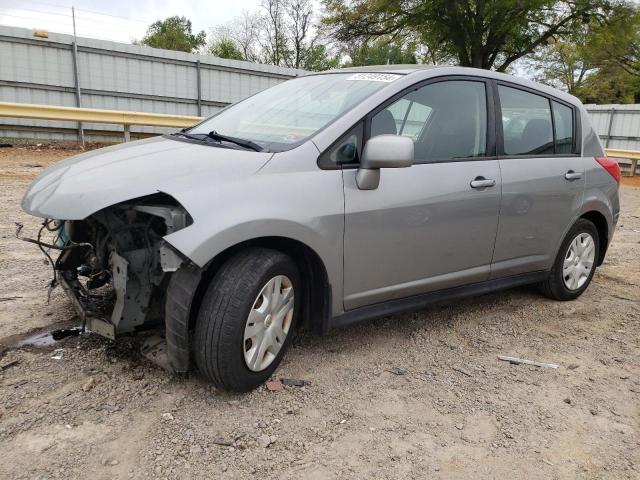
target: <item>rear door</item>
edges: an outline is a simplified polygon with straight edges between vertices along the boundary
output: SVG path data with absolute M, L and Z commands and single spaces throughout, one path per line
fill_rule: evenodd
M 502 196 L 500 217 L 491 277 L 496 278 L 533 271 L 549 269 L 555 257 L 564 233 L 577 217 L 580 206 L 585 184 L 583 163 L 580 158 L 579 119 L 576 109 L 571 105 L 536 91 L 506 83 L 498 82 L 494 84 L 498 101 L 497 118 L 499 159 L 502 181 Z
M 500 174 L 495 152 L 492 84 L 477 77 L 433 80 L 425 85 L 415 87 L 384 104 L 371 114 L 360 131 L 366 137 L 387 134 L 405 135 L 415 141 L 415 162 L 410 168 L 382 169 L 380 183 L 376 190 L 360 190 L 355 183 L 356 168 L 344 168 L 345 210 L 344 264 L 344 306 L 348 309 L 488 279 L 497 227 L 500 193 Z M 357 128 L 345 137 L 347 144 L 356 145 Z M 338 151 L 351 149 L 337 146 Z

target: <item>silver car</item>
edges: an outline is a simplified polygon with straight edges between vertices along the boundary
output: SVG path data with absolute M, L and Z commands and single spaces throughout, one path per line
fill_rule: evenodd
M 23 198 L 23 210 L 45 219 L 42 228 L 57 237 L 54 245 L 37 238 L 31 240 L 60 251 L 53 264 L 57 281 L 66 289 L 89 330 L 113 339 L 123 333 L 154 329 L 162 334 L 144 348 L 175 373 L 197 369 L 219 388 L 238 391 L 252 390 L 271 376 L 291 342 L 293 329 L 302 326 L 323 335 L 329 329 L 461 297 L 527 284 L 537 284 L 547 297 L 572 301 L 586 290 L 610 243 L 619 214 L 618 185 L 621 173 L 616 162 L 607 158 L 583 106 L 576 98 L 554 89 L 495 72 L 454 67 L 431 68 L 387 66 L 314 74 L 287 81 L 231 106 L 191 128 L 173 134 L 92 151 L 58 163 L 35 180 Z

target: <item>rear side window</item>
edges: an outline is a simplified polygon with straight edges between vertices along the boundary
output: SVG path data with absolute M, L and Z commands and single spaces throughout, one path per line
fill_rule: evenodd
M 542 155 L 554 153 L 553 127 L 550 104 L 547 98 L 517 89 L 500 85 L 499 92 L 502 111 L 502 122 L 504 142 L 504 154 L 509 155 Z
M 371 120 L 370 137 L 383 134 L 401 135 L 411 138 L 415 144 L 415 161 L 421 163 L 484 156 L 486 152 L 487 134 L 487 118 L 486 91 L 484 82 L 455 80 L 429 84 L 407 94 L 375 115 Z
M 573 109 L 557 102 L 553 101 L 553 113 L 556 138 L 556 153 L 572 153 L 574 142 L 573 136 L 574 128 Z

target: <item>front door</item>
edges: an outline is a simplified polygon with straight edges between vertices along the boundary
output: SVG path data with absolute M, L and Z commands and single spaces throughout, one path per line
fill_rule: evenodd
M 553 263 L 564 234 L 575 220 L 580 208 L 585 183 L 583 162 L 579 155 L 579 142 L 577 138 L 576 113 L 573 107 L 537 93 L 506 85 L 499 85 L 498 89 L 501 108 L 501 121 L 498 128 L 502 130 L 503 144 L 498 146 L 501 150 L 500 165 L 502 180 L 502 204 L 492 272 L 492 279 L 533 271 L 548 270 Z
M 366 130 L 370 135 L 393 134 L 408 136 L 415 141 L 415 164 L 408 168 L 381 170 L 380 184 L 376 190 L 359 190 L 355 182 L 356 169 L 345 169 L 344 306 L 348 310 L 362 306 L 488 279 L 498 221 L 501 182 L 498 161 L 494 158 L 492 140 L 493 124 L 487 100 L 490 85 L 481 79 L 433 81 L 380 108 L 369 117 Z

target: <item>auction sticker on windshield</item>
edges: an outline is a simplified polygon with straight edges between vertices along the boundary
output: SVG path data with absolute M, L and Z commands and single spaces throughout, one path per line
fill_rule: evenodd
M 402 76 L 397 74 L 375 73 L 358 73 L 350 76 L 345 80 L 355 81 L 359 80 L 364 81 L 372 81 L 387 82 L 391 82 L 401 77 Z

